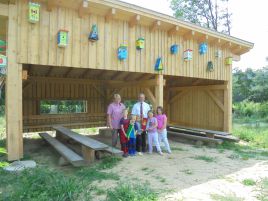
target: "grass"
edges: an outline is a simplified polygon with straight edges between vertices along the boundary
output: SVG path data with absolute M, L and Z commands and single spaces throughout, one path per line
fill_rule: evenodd
M 261 201 L 268 201 L 268 178 L 264 178 L 266 179 L 263 179 L 260 183 L 261 194 L 258 196 L 258 199 Z
M 155 191 L 150 188 L 148 183 L 142 184 L 130 184 L 122 183 L 124 184 L 120 184 L 115 188 L 113 189 L 108 191 L 107 196 L 107 201 L 126 201 L 124 200 L 133 201 L 156 201 L 157 199 L 157 194 Z
M 216 159 L 212 157 L 206 156 L 202 155 L 204 156 L 201 155 L 199 156 L 192 157 L 197 160 L 202 160 L 208 162 L 215 162 L 216 160 Z
M 248 186 L 252 186 L 256 185 L 256 182 L 252 179 L 245 179 L 242 181 L 243 185 Z
M 233 129 L 233 135 L 238 137 L 242 140 L 245 141 L 251 146 L 259 148 L 268 148 L 268 131 L 267 127 L 256 127 L 246 126 L 239 124 L 234 124 Z
M 55 201 L 88 200 L 92 200 L 91 195 L 94 191 L 97 196 L 105 193 L 102 190 L 97 188 L 88 188 L 94 181 L 113 180 L 118 181 L 119 177 L 118 175 L 109 171 L 109 172 L 104 171 L 116 166 L 121 160 L 115 156 L 110 158 L 106 158 L 99 163 L 95 164 L 94 166 L 74 169 L 72 169 L 71 174 L 64 172 L 64 170 L 49 169 L 48 167 L 39 167 L 31 170 L 27 170 L 16 174 L 11 174 L 1 169 L 0 172 L 0 191 L 2 194 L 3 200 L 34 200 L 43 201 L 51 200 Z
M 242 201 L 245 199 L 236 196 L 236 195 L 233 194 L 225 195 L 211 194 L 211 199 L 217 201 Z
M 171 150 L 174 151 L 187 151 L 185 149 L 178 147 L 171 147 Z

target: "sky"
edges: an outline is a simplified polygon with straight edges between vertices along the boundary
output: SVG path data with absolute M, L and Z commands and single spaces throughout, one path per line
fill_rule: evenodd
M 233 67 L 237 67 L 243 70 L 249 68 L 258 69 L 268 65 L 268 63 L 265 58 L 268 57 L 268 0 L 230 0 L 229 7 L 232 13 L 232 26 L 231 35 L 238 38 L 254 43 L 254 48 L 247 53 L 241 56 L 241 60 L 238 62 L 234 62 Z M 169 15 L 173 16 L 173 11 L 169 8 L 170 0 L 120 0 L 122 1 L 137 5 L 152 10 Z

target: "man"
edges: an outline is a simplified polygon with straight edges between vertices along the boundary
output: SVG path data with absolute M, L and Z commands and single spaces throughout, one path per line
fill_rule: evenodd
M 115 147 L 116 147 L 119 133 L 120 129 L 120 121 L 123 116 L 123 110 L 125 109 L 125 105 L 122 103 L 121 102 L 121 96 L 118 94 L 114 94 L 114 101 L 108 106 L 107 115 L 107 126 L 112 129 L 112 146 Z
M 145 132 L 148 115 L 148 112 L 151 110 L 150 105 L 143 101 L 145 101 L 145 97 L 144 93 L 140 93 L 139 96 L 139 102 L 136 103 L 133 107 L 132 111 L 132 115 L 135 115 L 140 117 L 141 121 L 142 132 L 141 135 L 137 135 L 137 137 L 136 142 L 137 142 L 136 146 L 138 154 L 142 155 L 141 154 L 141 150 L 142 152 L 146 152 L 146 130 Z

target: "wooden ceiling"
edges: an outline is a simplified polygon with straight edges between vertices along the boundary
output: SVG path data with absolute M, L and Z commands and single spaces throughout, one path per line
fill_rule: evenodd
M 105 70 L 93 69 L 74 68 L 66 67 L 55 67 L 51 66 L 29 65 L 23 65 L 23 69 L 28 71 L 28 78 L 37 78 L 44 79 L 57 78 L 74 79 L 87 81 L 93 80 L 116 81 L 122 81 L 126 82 L 135 81 L 143 81 L 150 80 L 155 78 L 155 74 L 143 73 L 130 72 L 116 71 Z M 196 78 L 183 77 L 171 76 L 165 76 L 164 78 L 166 81 L 166 86 L 185 86 L 202 85 L 219 84 L 223 84 L 223 81 L 211 80 L 202 79 Z

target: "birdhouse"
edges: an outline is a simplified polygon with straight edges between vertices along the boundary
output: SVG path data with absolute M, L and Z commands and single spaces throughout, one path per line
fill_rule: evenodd
M 189 49 L 188 49 L 184 51 L 184 61 L 191 61 L 193 57 L 193 50 Z
M 4 55 L 0 54 L 0 68 L 3 68 L 7 66 L 7 57 Z
M 214 66 L 212 61 L 208 61 L 207 67 L 207 71 L 212 72 L 214 70 Z
M 58 32 L 57 39 L 58 47 L 66 47 L 68 44 L 68 31 L 66 30 L 59 30 Z
M 29 22 L 34 23 L 35 23 L 39 22 L 40 16 L 40 4 L 29 2 Z
M 126 60 L 128 56 L 128 54 L 127 45 L 123 44 L 122 43 L 118 49 L 118 59 L 122 61 L 122 60 Z
M 163 58 L 159 57 L 156 62 L 155 66 L 155 70 L 158 71 L 159 71 L 163 70 L 163 66 L 162 59 Z
M 222 58 L 222 50 L 216 50 L 215 55 L 216 58 Z
M 171 46 L 170 50 L 171 54 L 178 54 L 179 48 L 180 47 L 176 44 L 175 44 Z
M 136 41 L 136 48 L 139 50 L 144 49 L 145 45 L 145 39 L 142 37 L 140 38 Z
M 2 52 L 6 51 L 6 41 L 0 40 L 0 52 Z
M 7 72 L 6 67 L 1 68 L 0 66 L 0 77 L 3 76 L 7 75 L 6 74 L 6 70 Z
M 91 31 L 89 35 L 89 40 L 93 42 L 99 40 L 98 33 L 98 29 L 96 24 L 92 25 Z
M 207 53 L 208 48 L 207 43 L 201 43 L 199 46 L 199 51 L 200 55 L 203 55 Z
M 227 57 L 225 60 L 225 64 L 228 65 L 232 65 L 233 58 L 231 57 Z

